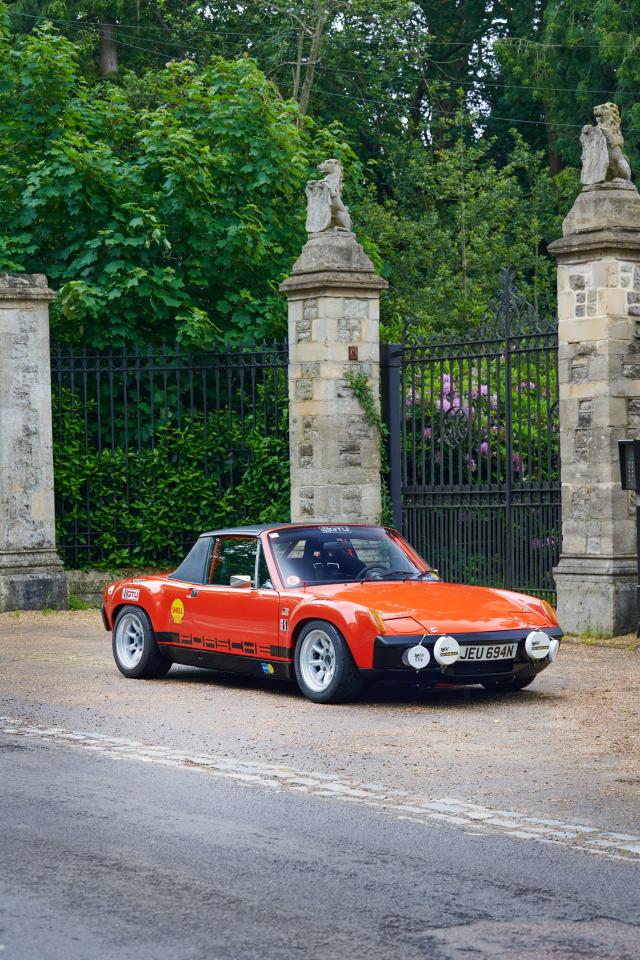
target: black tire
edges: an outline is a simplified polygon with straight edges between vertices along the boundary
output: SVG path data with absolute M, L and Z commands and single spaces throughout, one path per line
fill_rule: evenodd
M 297 641 L 295 653 L 295 674 L 300 689 L 304 696 L 316 703 L 343 703 L 355 700 L 360 696 L 364 684 L 345 639 L 331 623 L 321 620 L 314 620 L 305 625 L 301 631 Z M 308 680 L 313 669 L 303 662 L 309 653 L 313 634 L 319 641 L 322 633 L 327 639 L 326 650 L 333 649 L 333 658 L 332 662 L 333 674 L 331 679 L 321 690 L 314 687 Z
M 513 692 L 521 690 L 529 686 L 536 679 L 536 674 L 523 677 L 517 677 L 506 680 L 483 681 L 482 685 L 487 691 L 494 692 Z
M 151 679 L 165 676 L 173 664 L 161 652 L 157 645 L 153 628 L 148 614 L 140 606 L 128 605 L 120 610 L 115 620 L 112 635 L 112 648 L 114 659 L 119 670 L 127 678 Z M 131 656 L 127 657 L 127 644 L 136 648 Z

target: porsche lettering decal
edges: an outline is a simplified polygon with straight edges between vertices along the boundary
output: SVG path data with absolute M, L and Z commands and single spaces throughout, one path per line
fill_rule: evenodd
M 172 619 L 173 619 L 174 623 L 179 624 L 183 620 L 185 611 L 184 609 L 184 605 L 181 599 L 177 598 L 172 601 L 170 610 Z
M 269 658 L 290 659 L 292 653 L 291 648 L 283 646 L 258 644 L 252 641 L 235 641 L 225 638 L 197 636 L 187 633 L 157 632 L 157 643 L 199 648 L 218 652 L 242 654 L 249 656 L 263 658 Z

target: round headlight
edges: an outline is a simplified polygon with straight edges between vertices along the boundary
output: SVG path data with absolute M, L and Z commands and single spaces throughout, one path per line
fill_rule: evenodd
M 548 635 L 541 631 L 535 630 L 529 633 L 525 641 L 525 650 L 530 659 L 535 660 L 539 660 L 543 659 L 549 655 L 551 646 L 551 640 Z
M 460 648 L 457 640 L 450 636 L 441 636 L 436 641 L 433 650 L 435 660 L 442 666 L 447 666 L 453 664 L 459 659 L 460 653 Z
M 419 644 L 405 650 L 402 655 L 402 661 L 408 666 L 416 670 L 420 670 L 426 667 L 430 661 L 430 654 L 428 649 Z

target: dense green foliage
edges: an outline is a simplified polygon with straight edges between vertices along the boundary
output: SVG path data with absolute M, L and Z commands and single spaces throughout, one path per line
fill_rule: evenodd
M 425 333 L 460 334 L 478 327 L 497 284 L 499 266 L 516 266 L 519 290 L 546 316 L 555 311 L 554 265 L 546 250 L 578 190 L 579 132 L 595 105 L 611 98 L 621 106 L 627 153 L 636 169 L 640 164 L 640 63 L 636 54 L 640 0 L 524 0 L 515 4 L 496 0 L 217 0 L 205 3 L 155 0 L 0 0 L 0 269 L 46 272 L 60 294 L 51 311 L 56 338 L 88 346 L 172 342 L 195 348 L 285 335 L 287 307 L 276 291 L 304 242 L 304 185 L 320 160 L 336 155 L 346 167 L 346 197 L 358 236 L 391 286 L 382 299 L 382 335 L 397 341 L 408 317 Z M 139 562 L 155 563 L 167 545 L 177 554 L 177 537 L 229 520 L 287 516 L 287 445 L 256 431 L 239 482 L 212 483 L 204 470 L 204 445 L 212 457 L 233 445 L 233 436 L 211 437 L 198 416 L 179 427 L 169 418 L 157 447 L 129 455 L 84 450 L 75 411 L 70 403 L 63 412 L 65 429 L 56 441 L 56 484 L 69 509 L 58 519 L 65 537 L 87 528 L 87 499 L 101 504 L 94 518 L 107 564 L 123 562 L 122 543 L 133 542 Z M 459 468 L 471 481 L 500 472 L 505 441 L 488 410 L 473 421 L 484 430 L 483 458 Z M 433 423 L 425 421 L 419 399 L 408 397 L 406 416 L 426 449 Z M 122 507 L 130 476 L 136 478 L 134 502 Z M 518 465 L 527 477 L 533 465 L 522 455 Z
M 289 519 L 289 474 L 286 406 L 282 408 L 280 437 L 267 433 L 259 419 L 255 427 L 244 433 L 241 444 L 237 420 L 210 414 L 207 425 L 202 414 L 185 417 L 180 424 L 170 418 L 158 428 L 154 447 L 126 450 L 123 444 L 112 450 L 86 446 L 85 429 L 86 418 L 79 395 L 66 390 L 54 403 L 54 422 L 57 426 L 54 448 L 56 491 L 59 507 L 56 520 L 58 548 L 69 566 L 96 566 L 108 569 L 122 565 L 159 566 L 180 560 L 187 545 L 206 529 L 237 524 L 243 517 L 255 523 Z M 91 555 L 87 551 L 87 530 L 91 530 Z M 91 419 L 91 405 L 86 414 Z
M 390 282 L 382 313 L 385 335 L 396 338 L 404 316 L 416 317 L 424 328 L 463 330 L 476 324 L 496 284 L 497 269 L 508 261 L 517 267 L 522 291 L 545 312 L 554 310 L 553 268 L 546 251 L 577 188 L 578 135 L 594 104 L 610 97 L 622 104 L 629 155 L 636 158 L 639 78 L 633 36 L 640 2 L 539 0 L 514 5 L 476 0 L 421 2 L 417 0 L 258 0 L 248 5 L 226 0 L 203 5 L 172 0 L 9 0 L 0 3 L 4 25 L 0 69 L 0 267 L 46 271 L 62 293 L 53 311 L 57 336 L 94 343 L 172 339 L 194 345 L 283 334 L 285 309 L 276 291 L 303 242 L 303 185 L 318 161 L 332 152 L 346 163 L 347 196 L 358 234 Z
M 201 70 L 188 60 L 146 73 L 141 80 L 131 73 L 122 84 L 88 85 L 77 72 L 73 44 L 43 27 L 15 48 L 5 40 L 0 67 L 0 253 L 5 269 L 46 270 L 52 285 L 62 290 L 52 315 L 57 337 L 83 340 L 98 347 L 108 342 L 170 340 L 206 346 L 216 339 L 239 340 L 284 332 L 284 315 L 275 289 L 299 251 L 304 212 L 299 196 L 313 163 L 328 151 L 349 154 L 330 131 L 299 125 L 296 104 L 285 103 L 251 60 L 213 59 Z

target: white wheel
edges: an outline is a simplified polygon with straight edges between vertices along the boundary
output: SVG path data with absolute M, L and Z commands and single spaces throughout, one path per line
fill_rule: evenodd
M 303 694 L 310 700 L 320 703 L 337 703 L 357 699 L 362 689 L 363 681 L 347 643 L 342 635 L 333 624 L 322 620 L 314 620 L 306 624 L 301 630 L 295 650 L 295 668 L 296 678 Z
M 127 613 L 119 619 L 116 627 L 114 640 L 117 659 L 128 671 L 136 668 L 140 662 L 144 648 L 144 628 L 140 618 L 136 613 Z
M 336 658 L 336 650 L 332 639 L 322 628 L 316 628 L 307 633 L 302 642 L 299 657 L 299 665 L 302 676 L 306 685 L 315 693 L 322 693 L 328 688 L 335 674 Z
M 128 605 L 121 609 L 116 618 L 113 629 L 112 644 L 113 655 L 118 668 L 123 675 L 130 678 L 151 678 L 164 676 L 171 667 L 171 662 L 160 651 L 157 645 L 151 621 L 145 610 L 138 606 Z

